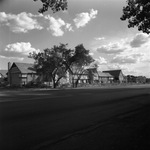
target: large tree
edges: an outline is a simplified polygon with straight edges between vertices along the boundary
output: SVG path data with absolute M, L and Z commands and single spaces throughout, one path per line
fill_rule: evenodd
M 71 69 L 73 74 L 72 75 L 72 81 L 73 87 L 77 87 L 79 81 L 84 74 L 86 74 L 87 71 L 86 68 L 87 67 L 91 64 L 94 60 L 89 53 L 89 50 L 85 49 L 86 48 L 82 45 L 84 44 L 80 44 L 76 46 L 75 49 L 74 55 L 72 56 L 71 61 L 70 67 Z
M 39 13 L 43 13 L 47 11 L 48 11 L 49 7 L 54 13 L 61 10 L 66 10 L 67 8 L 67 0 L 40 0 L 41 1 L 43 6 L 41 6 L 43 7 L 39 9 Z M 39 0 L 34 0 L 34 1 L 38 1 Z
M 53 46 L 51 49 L 47 48 L 42 51 L 44 52 L 35 53 L 31 53 L 29 57 L 34 59 L 35 61 L 34 66 L 38 74 L 44 78 L 48 79 L 49 81 L 52 80 L 53 84 L 53 86 L 55 89 L 58 84 L 60 79 L 64 77 L 65 79 L 66 75 L 66 71 L 69 69 L 70 59 L 72 55 L 72 51 L 71 49 L 67 49 L 67 44 L 61 44 L 58 46 Z
M 128 28 L 137 26 L 139 31 L 143 31 L 145 33 L 149 34 L 150 32 L 150 0 L 127 0 L 127 6 L 123 7 L 123 14 L 121 18 L 121 20 L 128 20 Z
M 29 57 L 34 59 L 35 61 L 35 65 L 34 65 L 36 70 L 39 75 L 49 80 L 49 81 L 52 80 L 53 82 L 53 87 L 55 88 L 58 84 L 60 80 L 61 79 L 66 77 L 67 71 L 71 74 L 73 79 L 77 74 L 77 79 L 75 83 L 73 82 L 72 84 L 76 87 L 78 83 L 79 80 L 83 74 L 85 70 L 85 67 L 89 65 L 90 63 L 94 61 L 94 60 L 89 54 L 89 50 L 86 50 L 83 45 L 83 44 L 76 46 L 74 50 L 70 49 L 67 48 L 67 44 L 61 44 L 58 46 L 52 46 L 54 47 L 50 49 L 48 48 L 43 50 L 43 52 L 35 53 L 31 53 Z

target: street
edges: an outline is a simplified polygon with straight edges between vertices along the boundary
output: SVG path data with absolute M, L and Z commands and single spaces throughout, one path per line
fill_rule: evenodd
M 133 87 L 135 88 L 129 88 L 101 89 L 97 88 L 93 89 L 75 89 L 53 90 L 28 90 L 0 91 L 0 149 L 3 150 L 54 150 L 73 150 L 84 149 L 88 150 L 108 149 L 136 149 L 144 147 L 148 149 L 148 142 L 150 139 L 150 99 L 150 87 L 145 87 L 139 88 Z M 143 139 L 142 143 L 140 143 L 141 139 Z

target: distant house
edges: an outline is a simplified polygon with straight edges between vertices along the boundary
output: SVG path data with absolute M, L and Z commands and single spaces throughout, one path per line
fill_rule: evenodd
M 69 79 L 70 83 L 77 83 L 75 82 L 82 83 L 88 83 L 89 81 L 89 73 L 86 69 L 75 66 L 73 66 L 69 72 Z
M 0 83 L 1 83 L 7 80 L 7 70 L 0 70 Z
M 114 78 L 110 73 L 106 72 L 105 73 L 103 72 L 98 71 L 98 79 L 100 83 L 113 83 L 111 82 L 115 79 Z
M 88 83 L 89 81 L 89 75 L 87 70 L 84 70 L 82 73 L 78 72 L 80 73 L 75 72 L 72 76 L 72 82 L 75 83 L 78 79 L 78 83 Z
M 107 71 L 103 71 L 103 73 L 108 73 L 114 77 L 113 81 L 116 82 L 117 82 L 121 83 L 125 81 L 125 78 L 122 72 L 122 70 L 109 70 Z
M 15 86 L 13 85 L 18 86 L 22 86 L 27 84 L 32 81 L 35 81 L 37 78 L 36 72 L 33 67 L 33 64 L 24 63 L 20 63 L 14 62 L 10 68 L 9 67 L 8 76 L 10 85 Z
M 88 71 L 86 71 L 88 75 L 88 82 L 91 84 L 97 82 L 98 82 L 98 77 L 97 68 L 93 67 L 94 68 L 89 68 L 85 69 Z

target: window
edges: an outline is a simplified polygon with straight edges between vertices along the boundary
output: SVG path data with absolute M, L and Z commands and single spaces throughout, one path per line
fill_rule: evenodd
M 21 76 L 22 78 L 26 78 L 27 76 L 27 74 L 22 74 Z

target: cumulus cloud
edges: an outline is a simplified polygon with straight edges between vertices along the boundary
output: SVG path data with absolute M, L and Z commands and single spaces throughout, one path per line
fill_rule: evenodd
M 19 53 L 25 55 L 29 55 L 30 52 L 38 52 L 41 50 L 33 48 L 29 42 L 28 43 L 22 42 L 21 42 L 19 43 L 8 44 L 5 49 L 6 52 L 10 52 Z
M 66 30 L 71 31 L 73 31 L 71 24 L 67 23 L 65 23 L 65 21 L 60 18 L 56 19 L 53 17 L 49 15 L 45 16 L 45 19 L 49 20 L 49 27 L 47 29 L 52 31 L 52 35 L 55 36 L 63 36 L 64 33 L 63 28 L 63 26 Z
M 27 32 L 30 30 L 36 29 L 40 30 L 44 28 L 38 23 L 36 19 L 33 19 L 33 17 L 37 17 L 30 13 L 23 12 L 19 14 L 15 15 L 16 14 L 7 14 L 4 12 L 0 12 L 0 23 L 2 23 L 4 25 L 9 26 L 12 31 L 17 33 L 22 32 L 26 33 Z
M 99 57 L 98 59 L 97 57 L 93 63 L 94 64 L 95 64 L 98 66 L 106 64 L 105 65 L 108 63 L 106 59 L 103 57 Z
M 144 75 L 148 77 L 150 76 L 149 73 L 148 67 L 150 66 L 150 42 L 149 38 L 150 36 L 142 33 L 126 38 L 116 42 L 114 42 L 99 46 L 95 47 L 99 53 L 107 59 L 107 63 L 105 64 L 101 64 L 99 68 L 100 71 L 109 70 L 121 69 L 122 70 L 124 74 L 141 75 L 143 74 Z
M 132 48 L 136 48 L 141 47 L 141 46 L 149 41 L 150 36 L 146 35 L 148 34 L 141 33 L 137 33 L 139 34 L 136 34 L 134 38 L 131 40 L 130 45 Z
M 125 46 L 124 48 L 121 43 L 110 43 L 107 45 L 103 45 L 97 48 L 96 51 L 100 53 L 109 54 L 117 54 L 123 52 L 125 50 Z
M 91 9 L 89 13 L 88 12 L 84 12 L 76 15 L 76 18 L 72 21 L 74 21 L 77 28 L 84 27 L 90 20 L 95 19 L 97 14 L 98 14 L 98 10 Z
M 65 25 L 65 29 L 69 31 L 74 31 L 72 25 L 70 23 L 66 23 Z
M 99 57 L 99 59 L 97 59 L 100 65 L 101 64 L 107 64 L 107 62 L 105 58 L 103 57 Z

